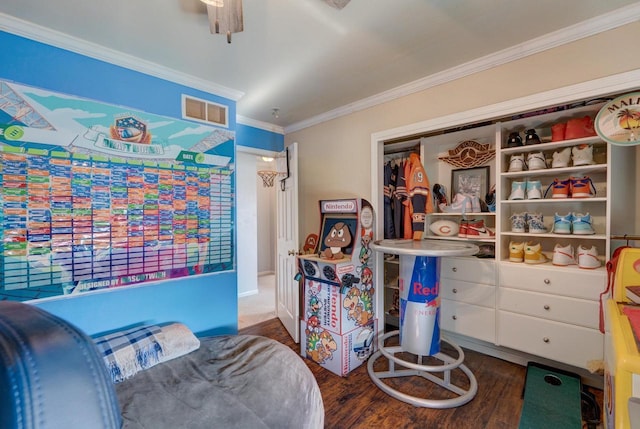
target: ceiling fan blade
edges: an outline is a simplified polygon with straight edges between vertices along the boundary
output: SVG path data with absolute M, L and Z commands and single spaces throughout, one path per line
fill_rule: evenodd
M 344 8 L 349 2 L 351 0 L 323 0 L 326 4 L 330 6 L 335 8 L 340 9 Z

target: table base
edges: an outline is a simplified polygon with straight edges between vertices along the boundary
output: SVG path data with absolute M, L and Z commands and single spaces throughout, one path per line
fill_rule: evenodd
M 441 361 L 440 365 L 424 365 L 406 361 L 394 355 L 403 352 L 402 346 L 384 346 L 384 341 L 395 335 L 400 335 L 398 330 L 383 334 L 379 339 L 379 349 L 368 359 L 368 372 L 373 382 L 383 391 L 395 398 L 418 407 L 435 408 L 439 409 L 457 407 L 465 404 L 474 398 L 477 392 L 477 382 L 472 372 L 462 363 L 464 359 L 464 352 L 459 346 L 443 338 L 441 340 L 452 346 L 458 354 L 459 358 L 455 359 L 441 352 L 432 356 Z M 459 396 L 448 399 L 429 399 L 412 396 L 394 389 L 381 380 L 388 378 L 409 377 L 410 376 L 419 376 L 444 388 Z M 457 386 L 451 382 L 451 372 L 456 369 L 460 369 L 467 377 L 469 381 L 468 389 Z M 373 368 L 374 363 L 382 354 L 388 359 L 389 370 L 376 372 Z M 443 373 L 441 378 L 432 374 L 434 373 Z M 395 364 L 401 365 L 404 369 L 396 369 Z M 418 355 L 418 362 L 423 358 Z

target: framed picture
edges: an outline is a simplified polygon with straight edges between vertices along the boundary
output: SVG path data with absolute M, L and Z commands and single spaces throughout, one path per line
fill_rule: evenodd
M 458 193 L 477 196 L 481 199 L 484 199 L 489 190 L 489 166 L 482 166 L 480 167 L 461 169 L 456 169 L 451 171 L 451 201 L 457 192 Z

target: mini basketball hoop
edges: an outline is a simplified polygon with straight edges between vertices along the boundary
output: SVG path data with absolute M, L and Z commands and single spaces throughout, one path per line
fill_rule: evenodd
M 262 178 L 263 182 L 263 187 L 273 187 L 274 185 L 274 178 L 279 174 L 275 171 L 263 170 L 257 172 L 258 175 Z

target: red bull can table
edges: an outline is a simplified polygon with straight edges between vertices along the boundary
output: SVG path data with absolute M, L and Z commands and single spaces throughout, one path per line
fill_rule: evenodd
M 462 405 L 472 400 L 477 391 L 477 382 L 471 371 L 463 364 L 464 354 L 461 348 L 440 336 L 440 307 L 439 288 L 440 258 L 450 256 L 471 256 L 479 251 L 477 246 L 469 243 L 437 240 L 403 240 L 385 239 L 372 243 L 371 248 L 375 251 L 400 255 L 400 326 L 398 331 L 392 331 L 380 336 L 378 350 L 368 361 L 368 372 L 373 381 L 381 390 L 398 399 L 416 406 L 435 408 L 449 408 Z M 445 388 L 459 396 L 450 399 L 438 400 L 415 397 L 396 390 L 381 380 L 395 377 L 420 376 Z M 467 389 L 452 384 L 450 374 L 454 370 L 461 370 L 470 381 Z M 374 363 L 382 354 L 389 360 L 388 371 L 374 371 Z M 441 352 L 440 347 L 441 340 L 451 345 L 458 354 L 456 359 Z M 432 356 L 443 363 L 436 365 L 425 365 L 421 364 L 423 356 Z M 400 346 L 385 346 L 385 340 L 399 334 Z M 416 355 L 415 362 L 410 362 L 395 355 L 406 352 Z M 444 373 L 441 378 L 432 373 Z M 395 364 L 399 365 L 403 369 L 396 369 Z

